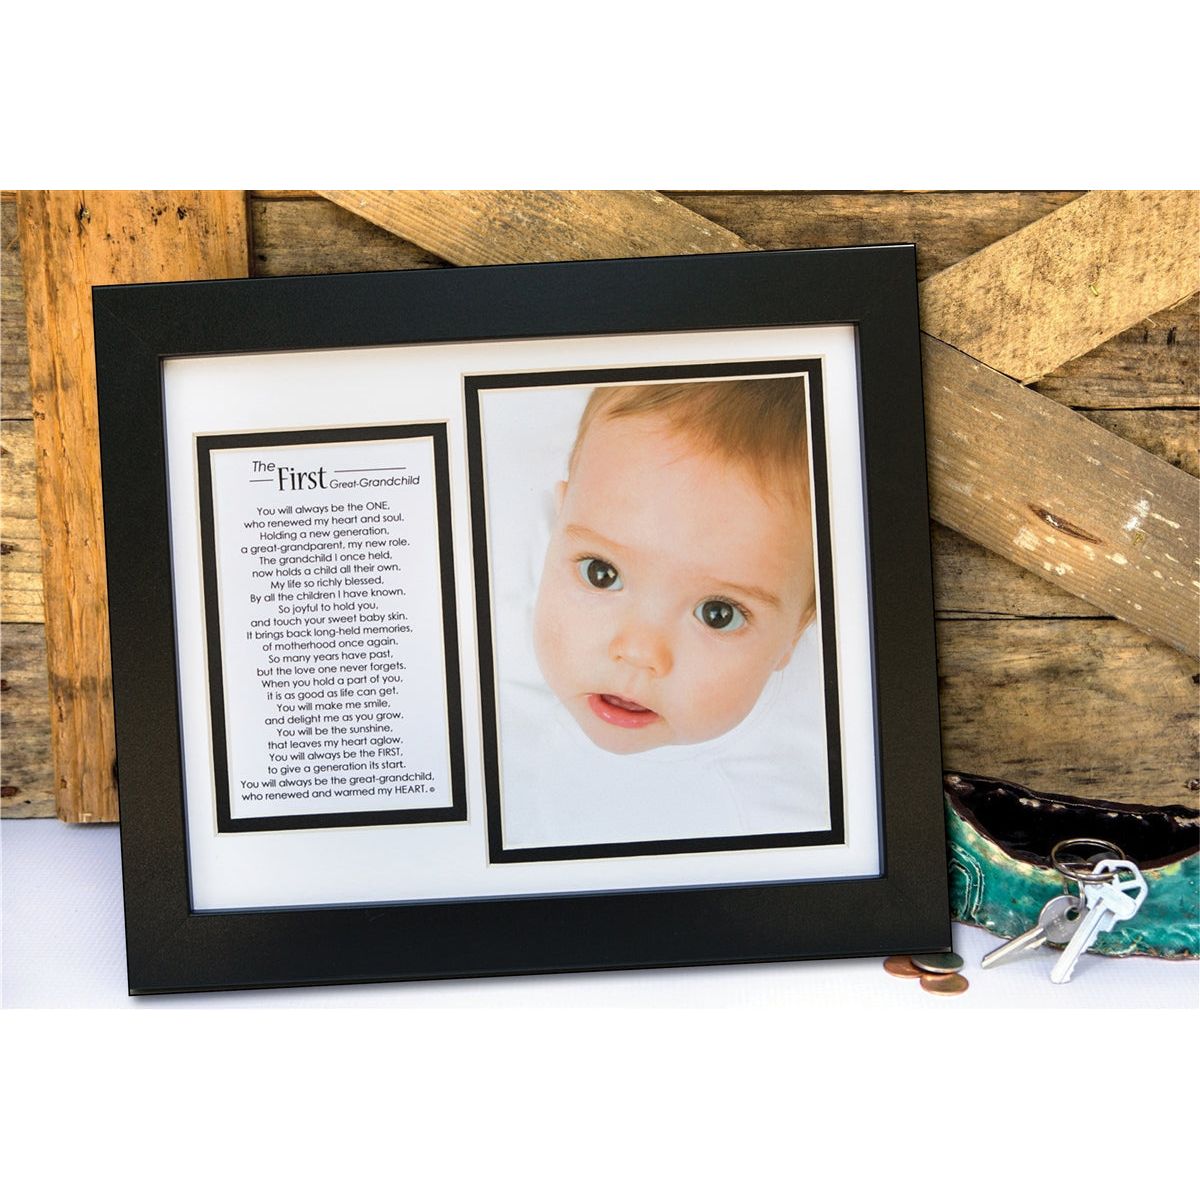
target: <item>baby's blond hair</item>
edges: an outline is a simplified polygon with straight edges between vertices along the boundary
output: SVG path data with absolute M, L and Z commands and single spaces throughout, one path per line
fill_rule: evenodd
M 697 449 L 748 470 L 767 494 L 808 502 L 807 434 L 804 379 L 778 377 L 639 385 L 600 386 L 593 391 L 582 414 L 569 461 L 568 475 L 572 474 L 589 428 L 598 420 L 613 420 L 628 416 L 660 416 L 669 430 L 690 442 Z

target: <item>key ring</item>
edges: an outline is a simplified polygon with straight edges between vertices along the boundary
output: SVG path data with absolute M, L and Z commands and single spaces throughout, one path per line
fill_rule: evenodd
M 1051 864 L 1062 876 L 1079 884 L 1091 882 L 1108 882 L 1118 880 L 1119 874 L 1115 871 L 1108 871 L 1098 875 L 1089 873 L 1061 861 L 1061 854 L 1065 849 L 1077 847 L 1088 847 L 1112 852 L 1111 857 L 1128 861 L 1123 851 L 1113 843 L 1107 840 L 1091 838 L 1073 838 L 1060 841 L 1052 848 L 1050 856 Z

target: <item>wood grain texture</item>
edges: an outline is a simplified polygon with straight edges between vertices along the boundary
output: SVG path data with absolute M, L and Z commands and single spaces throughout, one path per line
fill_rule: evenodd
M 53 817 L 55 813 L 55 795 L 50 732 L 50 702 L 47 678 L 44 627 L 40 624 L 20 624 L 4 622 L 0 635 L 0 736 L 3 740 L 3 754 L 0 760 L 0 813 L 5 817 Z
M 1078 192 L 869 192 L 847 193 L 813 192 L 669 192 L 662 193 L 763 249 L 806 248 L 910 242 L 916 244 L 918 278 L 922 280 L 1009 235 L 1082 195 Z
M 30 418 L 28 341 L 25 322 L 24 287 L 22 278 L 15 198 L 0 199 L 0 418 Z
M 363 218 L 454 263 L 474 265 L 734 251 L 750 248 L 740 237 L 653 191 L 321 191 L 321 195 Z
M 1107 618 L 1101 609 L 1067 592 L 1040 572 L 1029 571 L 946 526 L 931 521 L 931 535 L 935 612 L 939 619 L 980 618 L 1007 619 L 1033 619 L 1078 617 Z
M 1196 236 L 1200 223 L 1200 194 L 1193 192 L 1091 192 L 927 280 L 921 287 L 922 328 L 928 333 L 1021 382 L 1030 382 L 1088 351 L 1155 312 L 1180 302 L 1200 288 L 1200 259 L 1196 252 Z
M 0 423 L 0 609 L 6 622 L 43 622 L 41 543 L 37 514 L 34 444 L 29 390 L 28 351 L 15 193 L 0 194 L 0 239 L 3 251 L 0 268 L 0 413 L 4 418 Z M 0 710 L 8 700 L 0 695 Z
M 1192 409 L 1129 410 L 1105 409 L 1101 410 L 1080 410 L 1092 421 L 1127 441 L 1195 477 L 1200 476 L 1200 410 Z
M 1076 408 L 1107 408 L 1200 407 L 1200 295 L 1192 295 L 1176 306 L 1154 314 L 1116 336 L 1083 357 L 1063 365 L 1033 385 L 1040 394 Z
M 42 552 L 37 510 L 34 432 L 31 420 L 5 420 L 0 423 L 0 465 L 4 483 L 0 490 L 0 608 L 5 622 L 25 622 L 42 623 L 44 619 L 42 587 Z
M 1051 400 L 1047 400 L 925 334 L 923 345 L 931 514 L 938 520 L 1142 630 L 1193 656 L 1200 656 L 1200 482 Z
M 251 198 L 250 208 L 253 243 L 250 272 L 257 276 L 272 276 L 411 269 L 445 266 L 442 259 L 316 195 L 306 199 L 288 197 L 272 200 Z
M 57 813 L 66 821 L 115 821 L 114 743 L 96 401 L 90 288 L 99 284 L 242 276 L 247 274 L 247 240 L 243 192 L 21 192 L 18 207 L 30 350 L 30 387 L 35 433 L 46 617 L 46 645 L 51 694 L 50 713 Z
M 1197 775 L 1197 666 L 1192 660 L 1115 620 L 987 621 L 940 621 L 937 627 L 944 767 L 948 771 L 986 766 L 986 774 L 1043 790 L 1111 800 L 1195 806 L 1198 793 L 1187 786 Z

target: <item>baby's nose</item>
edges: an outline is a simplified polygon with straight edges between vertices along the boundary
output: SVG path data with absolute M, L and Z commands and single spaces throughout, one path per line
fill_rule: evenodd
M 631 622 L 622 626 L 610 644 L 610 654 L 613 660 L 658 676 L 666 675 L 674 664 L 669 641 L 661 629 L 652 624 Z

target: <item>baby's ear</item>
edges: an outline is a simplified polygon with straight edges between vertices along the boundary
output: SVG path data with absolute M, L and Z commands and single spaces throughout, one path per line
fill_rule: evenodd
M 556 517 L 561 512 L 567 486 L 567 480 L 560 480 L 555 486 Z
M 794 635 L 789 645 L 774 669 L 778 671 L 784 669 L 789 663 L 799 639 L 816 617 L 816 602 L 815 598 L 804 611 L 798 624 Z

